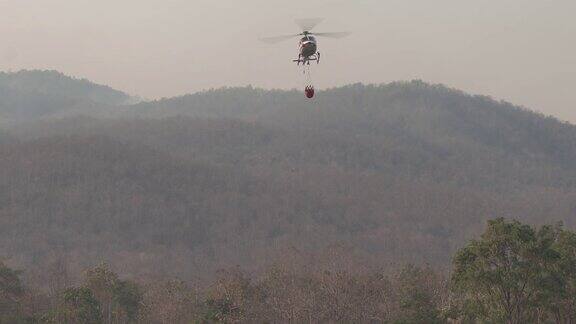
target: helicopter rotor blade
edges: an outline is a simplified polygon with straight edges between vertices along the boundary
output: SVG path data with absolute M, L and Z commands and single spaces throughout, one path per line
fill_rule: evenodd
M 267 43 L 276 43 L 290 39 L 301 35 L 299 34 L 293 34 L 291 35 L 284 35 L 271 37 L 259 38 L 260 41 Z
M 312 33 L 313 35 L 322 37 L 337 38 L 342 38 L 347 36 L 351 34 L 348 32 L 322 32 L 320 33 Z
M 296 24 L 300 27 L 302 31 L 309 31 L 313 29 L 318 24 L 323 21 L 323 18 L 307 18 L 305 19 L 299 19 L 295 20 Z

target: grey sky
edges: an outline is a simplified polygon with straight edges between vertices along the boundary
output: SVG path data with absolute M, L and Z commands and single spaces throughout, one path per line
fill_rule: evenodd
M 219 0 L 0 0 L 0 70 L 15 70 L 26 68 L 55 69 L 74 76 L 82 77 L 148 98 L 177 95 L 220 86 L 251 85 L 268 88 L 301 88 L 304 80 L 290 61 L 297 53 L 296 40 L 274 45 L 259 43 L 257 37 L 298 32 L 292 19 L 306 17 L 325 17 L 325 22 L 318 26 L 317 31 L 352 31 L 352 35 L 343 40 L 321 39 L 322 64 L 313 67 L 313 79 L 319 89 L 356 82 L 376 83 L 413 79 L 445 84 L 473 93 L 489 95 L 576 122 L 576 106 L 572 97 L 576 83 L 576 1 L 572 0 L 417 0 Z

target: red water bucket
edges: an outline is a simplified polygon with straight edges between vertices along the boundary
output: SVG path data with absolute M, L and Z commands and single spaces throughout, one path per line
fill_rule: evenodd
M 314 87 L 312 86 L 307 86 L 305 89 L 305 94 L 308 99 L 309 97 L 309 99 L 314 97 Z

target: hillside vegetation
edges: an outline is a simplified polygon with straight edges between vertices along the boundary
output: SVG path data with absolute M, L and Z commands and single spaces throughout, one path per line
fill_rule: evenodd
M 131 97 L 124 93 L 113 89 L 109 87 L 96 84 L 84 79 L 77 79 L 69 77 L 55 71 L 22 70 L 14 73 L 0 72 L 0 126 L 9 122 L 20 122 L 52 117 L 59 117 L 82 112 L 88 112 L 92 114 L 102 114 L 109 106 L 123 105 L 132 101 Z
M 247 323 L 308 322 L 441 324 L 446 323 L 572 323 L 576 318 L 574 307 L 576 276 L 576 233 L 557 225 L 532 226 L 500 218 L 489 221 L 486 229 L 479 239 L 470 241 L 455 254 L 449 275 L 427 267 L 407 265 L 395 270 L 381 269 L 350 270 L 349 265 L 363 260 L 342 258 L 342 249 L 333 248 L 320 253 L 306 255 L 293 250 L 284 252 L 281 259 L 259 274 L 247 273 L 236 267 L 216 271 L 214 279 L 184 281 L 164 278 L 126 279 L 120 276 L 105 262 L 86 269 L 81 280 L 71 283 L 67 262 L 58 261 L 43 270 L 48 288 L 43 290 L 22 281 L 22 272 L 13 269 L 0 262 L 0 323 L 85 323 L 102 324 L 125 323 Z
M 263 90 L 249 87 L 220 89 L 180 97 L 117 107 L 112 100 L 85 110 L 85 100 L 95 102 L 72 85 L 67 91 L 50 88 L 40 91 L 37 82 L 24 79 L 16 87 L 0 87 L 12 98 L 34 99 L 43 104 L 26 103 L 30 109 L 5 101 L 0 116 L 9 120 L 4 128 L 11 136 L 0 143 L 0 252 L 12 265 L 25 267 L 30 281 L 43 282 L 32 266 L 66 259 L 75 274 L 103 260 L 130 276 L 177 276 L 184 279 L 213 274 L 216 269 L 237 265 L 256 272 L 282 258 L 286 250 L 313 253 L 338 248 L 345 265 L 356 270 L 410 262 L 448 268 L 452 254 L 467 241 L 480 233 L 487 219 L 498 217 L 515 218 L 533 224 L 564 222 L 568 228 L 575 227 L 576 197 L 576 126 L 502 102 L 419 81 L 374 85 L 353 85 L 319 92 L 316 100 L 308 101 L 295 91 Z M 61 100 L 49 104 L 40 94 Z M 17 121 L 9 117 L 27 110 Z
M 80 79 L 69 77 L 56 71 L 23 70 L 15 73 L 10 73 L 0 72 L 0 87 L 28 93 L 36 93 L 53 96 L 59 96 L 76 99 L 85 100 L 89 100 L 98 103 L 114 105 L 122 105 L 127 103 L 130 98 L 127 94 L 103 85 L 96 84 L 85 79 Z

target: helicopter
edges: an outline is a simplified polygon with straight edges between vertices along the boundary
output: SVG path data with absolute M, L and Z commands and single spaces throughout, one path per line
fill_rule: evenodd
M 320 61 L 320 52 L 317 51 L 318 47 L 318 43 L 316 39 L 317 36 L 335 38 L 341 38 L 350 34 L 347 32 L 323 32 L 319 33 L 315 32 L 311 32 L 311 30 L 324 20 L 321 18 L 310 18 L 306 19 L 299 19 L 294 22 L 301 28 L 302 32 L 297 34 L 277 36 L 273 37 L 260 38 L 261 41 L 269 43 L 276 43 L 297 37 L 300 37 L 299 46 L 299 53 L 298 58 L 293 60 L 299 66 L 301 62 L 304 65 L 310 65 L 310 61 L 316 61 L 317 65 Z

